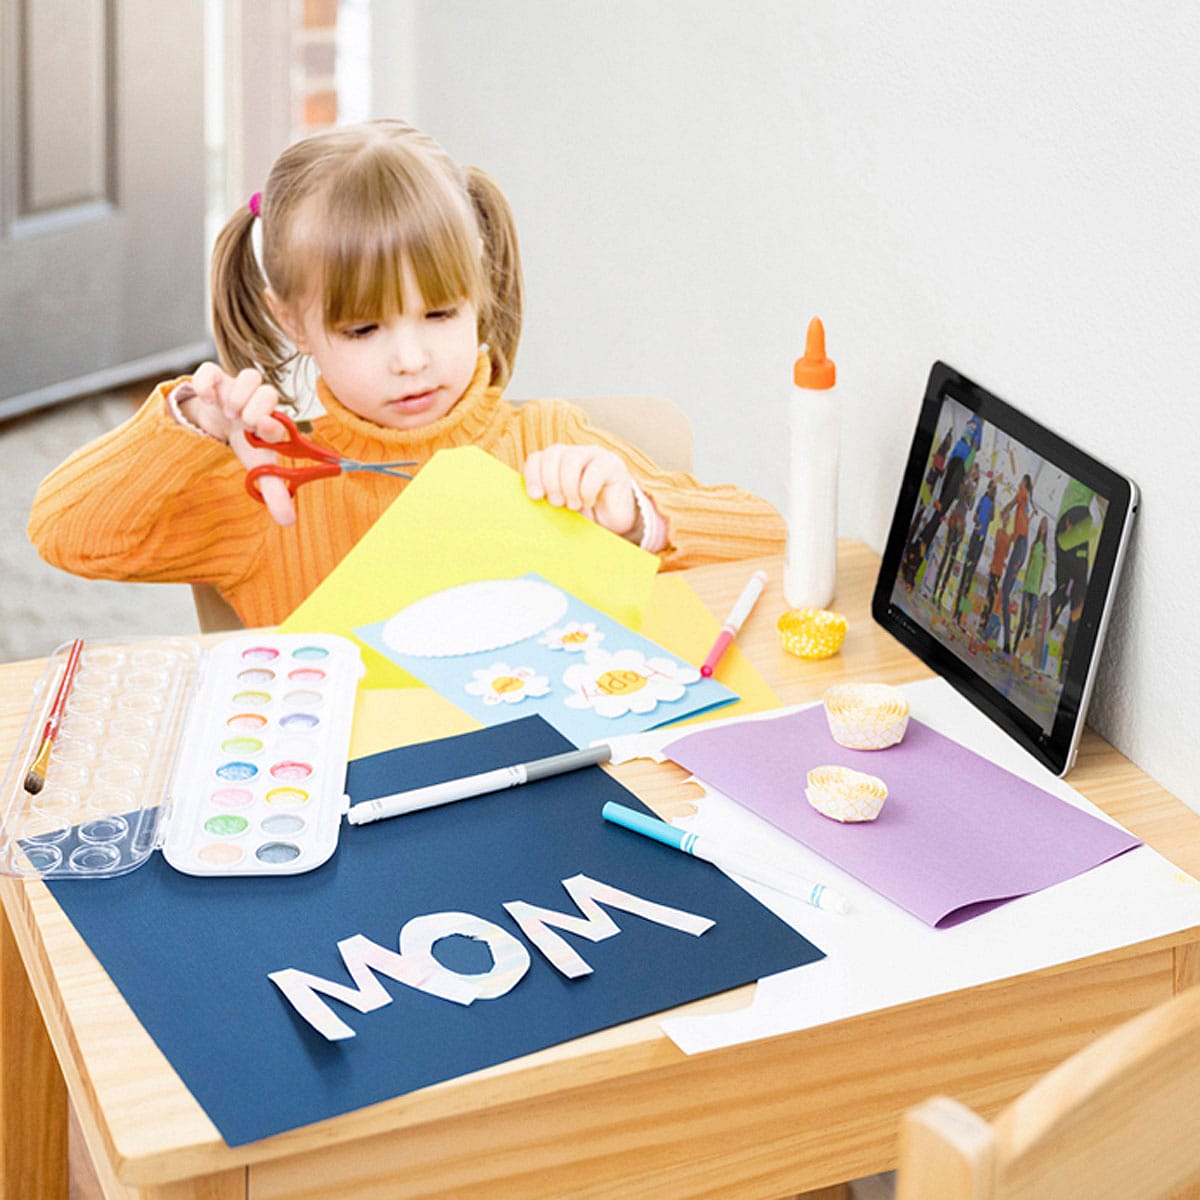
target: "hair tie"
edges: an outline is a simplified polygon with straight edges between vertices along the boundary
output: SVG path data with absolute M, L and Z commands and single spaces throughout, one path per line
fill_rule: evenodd
M 250 197 L 249 204 L 249 209 L 253 217 L 257 218 L 261 218 L 261 210 L 262 192 L 256 192 Z

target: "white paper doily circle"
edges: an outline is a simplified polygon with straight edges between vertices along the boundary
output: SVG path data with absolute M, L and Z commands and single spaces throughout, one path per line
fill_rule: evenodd
M 399 612 L 386 623 L 381 634 L 385 644 L 398 653 L 421 657 L 457 656 L 499 649 L 536 635 L 560 619 L 568 609 L 568 596 L 558 588 L 539 580 L 511 579 L 468 583 L 424 597 Z

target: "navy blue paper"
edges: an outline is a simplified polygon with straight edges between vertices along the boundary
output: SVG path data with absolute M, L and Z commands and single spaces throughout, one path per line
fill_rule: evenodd
M 197 878 L 173 871 L 158 853 L 130 875 L 89 881 L 49 880 L 47 884 L 138 1017 L 231 1147 L 330 1117 L 824 957 L 821 952 L 711 866 L 601 820 L 601 808 L 608 798 L 641 809 L 638 800 L 597 767 L 498 793 L 365 826 L 343 826 L 334 858 L 311 873 L 275 878 Z M 350 984 L 335 943 L 358 933 L 394 951 L 401 926 L 413 916 L 440 911 L 470 912 L 513 932 L 530 950 L 532 967 L 509 994 L 464 1007 L 382 979 L 394 1002 L 366 1015 L 330 999 L 330 1005 L 357 1033 L 353 1039 L 329 1043 L 297 1015 L 267 975 L 288 966 Z M 349 764 L 348 791 L 355 801 L 561 752 L 571 744 L 537 716 L 467 734 L 378 754 Z M 611 909 L 621 934 L 597 943 L 563 934 L 594 972 L 568 981 L 526 940 L 501 905 L 519 899 L 570 914 L 578 912 L 560 881 L 580 873 L 654 901 L 710 917 L 716 925 L 699 938 Z M 484 970 L 479 943 L 449 938 L 436 949 L 445 966 L 464 972 Z

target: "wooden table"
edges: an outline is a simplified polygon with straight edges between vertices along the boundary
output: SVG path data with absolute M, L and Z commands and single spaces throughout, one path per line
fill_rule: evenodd
M 0 926 L 0 1200 L 65 1200 L 66 1092 L 70 1093 L 106 1194 L 124 1200 L 283 1200 L 424 1197 L 486 1198 L 641 1197 L 777 1197 L 806 1190 L 827 1198 L 846 1194 L 838 1183 L 893 1166 L 899 1115 L 905 1108 L 939 1091 L 991 1115 L 1037 1077 L 1100 1033 L 1193 983 L 1200 972 L 1200 928 L 1037 972 L 746 1045 L 687 1058 L 660 1032 L 658 1018 L 643 1019 L 312 1126 L 231 1150 L 224 1144 L 41 883 L 4 878 L 0 886 L 6 918 Z M 817 664 L 792 658 L 780 649 L 773 625 L 783 607 L 778 561 L 766 562 L 772 581 L 738 641 L 785 704 L 818 698 L 829 684 L 850 678 L 905 682 L 929 673 L 870 621 L 869 599 L 878 559 L 860 544 L 841 544 L 837 606 L 851 621 L 841 655 Z M 1200 875 L 1200 819 L 1089 730 L 1070 780 L 1078 790 L 1179 866 Z M 0 666 L 0 755 L 7 760 L 24 719 L 30 691 L 43 663 Z M 619 769 L 621 778 L 662 811 L 687 803 L 682 771 L 641 761 Z M 753 566 L 742 563 L 696 569 L 688 579 L 720 620 L 727 612 Z M 750 989 L 740 989 L 675 1011 L 706 1011 L 746 1003 Z

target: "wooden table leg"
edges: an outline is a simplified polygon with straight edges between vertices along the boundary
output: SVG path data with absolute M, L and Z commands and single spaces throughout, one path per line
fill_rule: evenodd
M 821 1188 L 814 1191 L 810 1191 L 796 1195 L 793 1200 L 851 1200 L 850 1184 L 842 1183 Z
M 1200 944 L 1192 943 L 1176 947 L 1173 952 L 1173 965 L 1174 991 L 1178 993 L 1200 982 Z
M 0 1200 L 17 1200 L 35 1195 L 40 1200 L 68 1200 L 67 1142 L 68 1116 L 66 1089 L 4 909 L 0 905 Z

